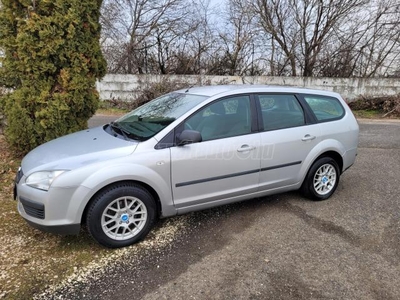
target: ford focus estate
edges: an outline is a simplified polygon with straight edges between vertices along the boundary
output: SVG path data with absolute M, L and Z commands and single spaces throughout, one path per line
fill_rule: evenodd
M 339 182 L 340 175 L 356 161 L 359 128 L 354 116 L 340 95 L 332 92 L 286 87 L 235 85 L 197 87 L 173 92 L 158 98 L 136 109 L 110 124 L 64 136 L 37 147 L 24 158 L 16 177 L 14 192 L 20 215 L 32 226 L 49 232 L 65 234 L 77 234 L 82 224 L 86 225 L 91 236 L 100 244 L 114 248 L 130 245 L 144 238 L 157 218 L 169 217 L 234 202 L 277 193 L 300 189 L 306 197 L 316 200 L 325 200 L 333 194 Z

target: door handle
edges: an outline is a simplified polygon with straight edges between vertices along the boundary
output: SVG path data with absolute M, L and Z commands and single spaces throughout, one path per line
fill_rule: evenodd
M 309 134 L 306 134 L 302 139 L 302 141 L 308 141 L 313 140 L 317 137 L 315 136 L 313 136 Z
M 237 149 L 237 152 L 245 152 L 254 150 L 257 147 L 246 145 L 242 145 L 241 148 Z

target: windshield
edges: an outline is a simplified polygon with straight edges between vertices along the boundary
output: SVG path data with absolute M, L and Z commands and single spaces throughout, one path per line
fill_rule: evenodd
M 112 128 L 125 137 L 126 137 L 138 140 L 147 140 L 159 132 L 185 113 L 200 103 L 208 97 L 204 96 L 179 93 L 169 93 L 171 94 L 164 95 L 141 106 L 120 118 L 111 124 Z

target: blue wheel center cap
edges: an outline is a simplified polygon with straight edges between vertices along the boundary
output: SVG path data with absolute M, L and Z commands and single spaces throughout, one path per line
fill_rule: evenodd
M 121 215 L 121 221 L 124 222 L 128 222 L 129 220 L 129 215 L 128 214 L 125 214 Z
M 323 184 L 327 183 L 328 179 L 325 175 L 321 180 Z

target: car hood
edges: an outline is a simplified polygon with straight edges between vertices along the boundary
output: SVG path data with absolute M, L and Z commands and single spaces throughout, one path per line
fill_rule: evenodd
M 138 142 L 124 140 L 113 136 L 104 131 L 103 126 L 91 129 L 85 130 L 61 137 L 46 143 L 34 149 L 25 156 L 21 164 L 23 172 L 27 175 L 35 171 L 48 170 L 71 170 L 86 165 L 106 160 L 129 155 L 136 149 Z

